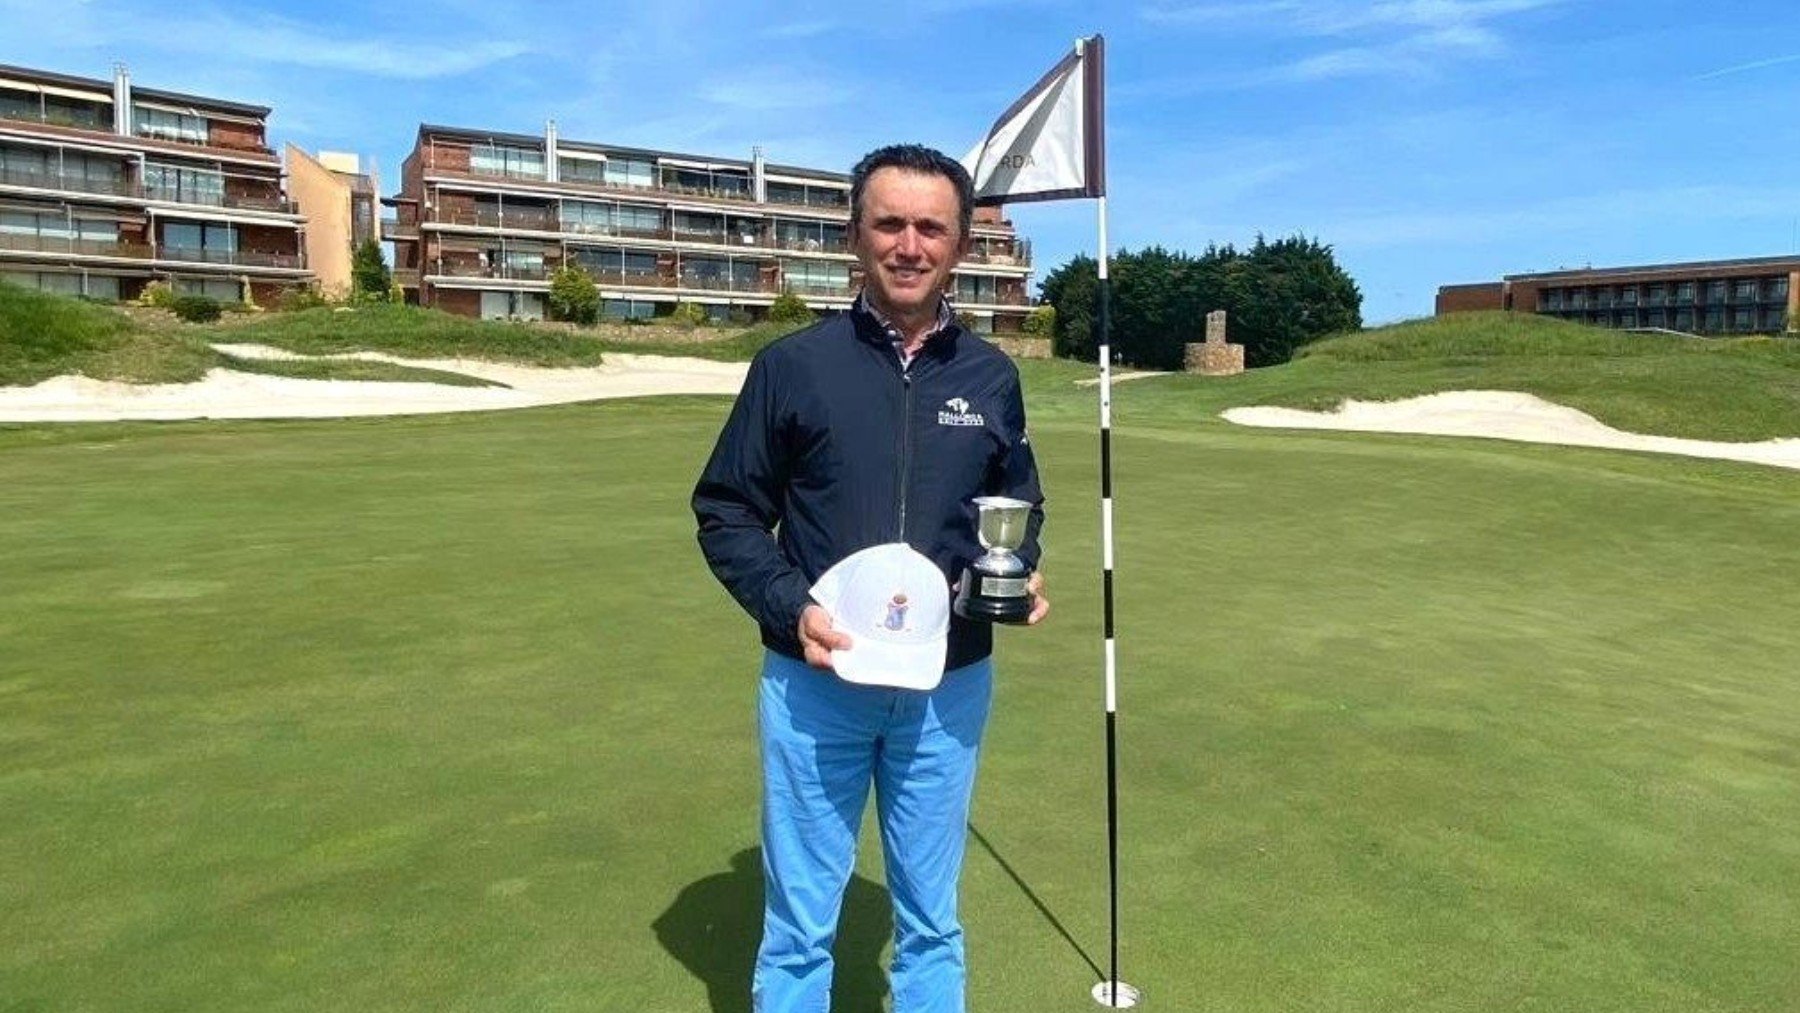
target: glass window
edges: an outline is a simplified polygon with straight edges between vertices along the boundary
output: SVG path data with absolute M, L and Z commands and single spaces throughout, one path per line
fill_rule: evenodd
M 997 288 L 997 279 L 987 276 L 957 275 L 955 282 L 955 298 L 957 302 L 990 304 L 998 301 Z
M 137 105 L 133 109 L 133 121 L 137 135 L 151 138 L 202 143 L 206 143 L 208 139 L 208 123 L 205 118 Z
M 1768 308 L 1764 312 L 1763 330 L 1772 333 L 1784 331 L 1786 326 L 1786 313 L 1785 308 Z
M 673 216 L 672 230 L 676 237 L 701 241 L 722 242 L 724 237 L 724 219 L 720 216 L 681 211 L 676 211 Z
M 1653 328 L 1667 328 L 1667 316 L 1665 310 L 1659 308 L 1649 310 L 1646 319 L 1646 326 Z
M 1656 306 L 1662 305 L 1667 301 L 1668 289 L 1666 285 L 1658 283 L 1647 286 L 1646 293 L 1646 300 L 1649 305 Z
M 794 292 L 817 294 L 843 294 L 847 292 L 850 281 L 848 264 L 825 261 L 789 260 L 781 263 L 783 284 Z
M 1727 287 L 1725 280 L 1712 280 L 1705 283 L 1704 296 L 1704 301 L 1709 304 L 1724 303 L 1726 295 Z
M 1732 289 L 1733 301 L 1751 301 L 1756 298 L 1757 284 L 1754 280 L 1737 280 L 1732 283 Z
M 648 320 L 655 316 L 655 303 L 639 300 L 618 300 L 608 299 L 602 303 L 602 315 L 610 319 L 625 319 Z
M 603 181 L 609 185 L 637 187 L 653 187 L 655 183 L 655 165 L 650 161 L 641 159 L 621 158 L 611 158 L 604 164 Z
M 1567 308 L 1574 309 L 1584 309 L 1587 305 L 1587 294 L 1585 288 L 1573 288 L 1568 291 L 1569 298 L 1566 304 Z
M 1633 285 L 1619 287 L 1617 301 L 1620 306 L 1637 306 L 1639 299 L 1639 291 L 1637 286 Z
M 144 167 L 144 184 L 147 195 L 152 199 L 223 207 L 225 189 L 222 175 L 219 171 L 153 163 Z
M 1692 331 L 1694 326 L 1694 311 L 1688 307 L 1675 310 L 1674 325 L 1677 330 L 1686 331 Z
M 1682 282 L 1675 285 L 1674 298 L 1676 303 L 1684 305 L 1693 304 L 1695 296 L 1695 282 Z
M 1724 312 L 1722 308 L 1713 307 L 1706 309 L 1704 317 L 1704 331 L 1708 333 L 1717 333 L 1724 330 Z
M 1787 299 L 1790 280 L 1786 277 L 1777 277 L 1764 280 L 1762 287 L 1763 299 L 1770 301 Z
M 545 176 L 544 156 L 541 150 L 491 144 L 481 144 L 471 148 L 470 163 L 471 171 L 479 174 L 510 177 L 536 178 L 541 179 Z
M 605 182 L 606 162 L 583 158 L 559 158 L 559 174 L 562 180 L 574 182 L 601 183 Z
M 776 244 L 784 249 L 810 251 L 841 252 L 846 248 L 846 226 L 841 223 L 834 223 L 775 219 L 774 226 Z
M 174 280 L 173 288 L 176 293 L 182 295 L 201 295 L 223 302 L 235 302 L 240 300 L 241 295 L 237 281 L 205 279 L 179 278 Z
M 1753 330 L 1755 325 L 1755 312 L 1753 308 L 1747 307 L 1739 307 L 1733 310 L 1732 321 L 1732 330 L 1739 332 L 1749 332 Z

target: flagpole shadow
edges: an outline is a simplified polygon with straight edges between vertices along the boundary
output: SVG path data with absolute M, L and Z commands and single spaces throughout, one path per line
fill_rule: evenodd
M 1106 980 L 1106 975 L 1094 960 L 1073 937 L 1056 916 L 972 822 L 968 824 L 970 834 L 1007 875 L 1037 910 L 1044 919 L 1091 969 L 1097 980 Z

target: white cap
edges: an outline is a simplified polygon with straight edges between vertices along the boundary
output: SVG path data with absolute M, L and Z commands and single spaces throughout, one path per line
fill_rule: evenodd
M 947 579 L 933 562 L 904 543 L 889 543 L 860 550 L 833 565 L 811 588 L 811 597 L 830 614 L 835 631 L 850 636 L 852 647 L 830 652 L 837 676 L 854 683 L 920 690 L 934 689 L 942 678 L 946 657 L 950 610 Z

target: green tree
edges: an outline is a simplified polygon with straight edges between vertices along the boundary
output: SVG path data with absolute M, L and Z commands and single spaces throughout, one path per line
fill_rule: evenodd
M 1111 347 L 1118 362 L 1151 368 L 1180 369 L 1187 343 L 1203 340 L 1205 313 L 1225 309 L 1230 317 L 1229 340 L 1245 346 L 1247 364 L 1254 367 L 1287 362 L 1298 348 L 1327 335 L 1360 328 L 1360 291 L 1336 262 L 1330 246 L 1300 236 L 1269 242 L 1260 236 L 1249 250 L 1210 245 L 1199 257 L 1158 247 L 1120 252 L 1111 260 Z M 1093 259 L 1080 255 L 1047 276 L 1042 287 L 1043 302 L 1056 307 L 1053 348 L 1056 355 L 1094 361 L 1097 356 L 1097 266 Z
M 1050 338 L 1054 334 L 1056 322 L 1056 307 L 1049 303 L 1043 303 L 1030 310 L 1021 325 L 1022 332 L 1030 336 L 1040 338 Z
M 549 306 L 554 319 L 585 325 L 593 324 L 598 318 L 601 301 L 598 288 L 591 276 L 577 265 L 565 264 L 554 271 L 550 277 Z
M 364 241 L 354 249 L 351 269 L 353 297 L 359 301 L 388 301 L 392 278 L 378 243 L 372 237 Z

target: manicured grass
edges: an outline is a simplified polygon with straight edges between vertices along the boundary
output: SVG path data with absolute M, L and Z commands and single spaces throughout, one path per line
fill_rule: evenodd
M 719 398 L 673 398 L 493 414 L 354 421 L 0 428 L 0 756 L 0 1008 L 27 1010 L 745 1010 L 757 904 L 753 630 L 698 560 L 685 499 L 727 405 Z M 1800 912 L 1790 900 L 1800 873 L 1800 626 L 1793 621 L 1792 575 L 1800 564 L 1800 475 L 1747 465 L 1491 442 L 1241 430 L 1172 409 L 1177 381 L 1147 379 L 1116 390 L 1125 976 L 1167 1011 L 1392 1010 L 1785 1011 L 1800 992 Z M 974 1010 L 1085 1010 L 1106 930 L 1092 391 L 1069 385 L 1083 367 L 1041 362 L 1026 367 L 1051 506 L 1047 567 L 1056 608 L 1045 628 L 1007 632 L 964 884 Z M 840 941 L 840 1009 L 876 1010 L 885 913 L 870 837 Z

